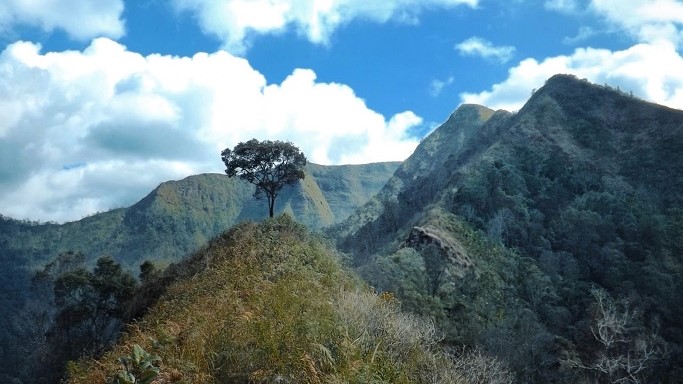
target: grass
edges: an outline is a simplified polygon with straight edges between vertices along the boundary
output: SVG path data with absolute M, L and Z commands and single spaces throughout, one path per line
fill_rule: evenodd
M 98 360 L 84 360 L 70 363 L 68 383 L 108 383 L 121 366 L 117 359 L 130 353 L 135 344 L 161 357 L 160 373 L 154 383 L 261 383 L 278 381 L 296 383 L 463 383 L 463 373 L 458 371 L 452 358 L 441 350 L 438 333 L 432 322 L 400 311 L 398 303 L 391 294 L 377 295 L 341 266 L 336 255 L 320 241 L 286 216 L 259 224 L 241 224 L 218 237 L 188 261 L 188 269 L 199 272 L 175 282 L 141 320 L 129 327 L 127 332 L 113 349 Z

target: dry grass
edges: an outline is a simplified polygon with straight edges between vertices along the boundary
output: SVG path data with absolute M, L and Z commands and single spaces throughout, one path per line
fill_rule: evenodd
M 129 327 L 128 332 L 112 350 L 97 361 L 88 360 L 70 364 L 68 384 L 108 383 L 119 366 L 116 358 L 128 354 L 135 343 L 162 358 L 160 374 L 154 383 L 264 383 L 268 382 L 311 383 L 465 383 L 451 358 L 440 350 L 438 334 L 432 322 L 401 312 L 393 296 L 372 294 L 354 277 L 340 266 L 335 256 L 290 219 L 285 217 L 262 224 L 244 224 L 214 240 L 194 261 L 207 266 L 201 273 L 174 283 L 162 298 L 141 321 Z

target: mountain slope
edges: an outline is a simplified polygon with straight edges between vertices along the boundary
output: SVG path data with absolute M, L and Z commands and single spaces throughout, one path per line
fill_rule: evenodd
M 440 349 L 431 323 L 401 312 L 392 297 L 372 294 L 340 265 L 334 254 L 287 216 L 259 224 L 244 223 L 210 241 L 209 246 L 169 271 L 183 271 L 174 277 L 167 291 L 142 319 L 131 326 L 130 331 L 113 350 L 97 361 L 87 360 L 71 365 L 69 383 L 109 383 L 118 370 L 125 369 L 117 358 L 130 354 L 136 344 L 160 357 L 157 382 L 219 383 L 275 382 L 318 383 L 355 382 L 400 383 L 464 383 L 471 373 Z M 498 367 L 497 362 L 479 356 L 481 367 Z M 134 372 L 135 363 L 128 367 Z
M 383 188 L 389 178 L 401 164 L 400 162 L 385 162 L 381 163 L 368 164 L 361 166 L 354 165 L 322 166 L 314 164 L 309 164 L 306 169 L 316 182 L 334 214 L 334 223 L 339 222 L 351 215 L 356 209 L 364 204 Z
M 610 88 L 594 85 L 571 76 L 559 75 L 548 80 L 516 115 L 464 104 L 407 159 L 377 197 L 334 229 L 341 250 L 351 253 L 355 264 L 374 287 L 393 291 L 414 310 L 435 315 L 453 342 L 483 345 L 513 366 L 522 382 L 593 382 L 633 376 L 645 382 L 660 382 L 681 376 L 683 335 L 683 247 L 683 112 L 641 101 Z M 611 318 L 621 318 L 630 325 L 627 343 L 605 349 L 596 329 L 609 309 Z M 620 362 L 641 358 L 643 369 L 636 374 Z M 616 368 L 607 375 L 598 364 L 601 355 Z M 484 243 L 471 242 L 472 237 L 485 237 Z M 477 312 L 478 322 L 468 316 Z M 490 250 L 476 253 L 473 248 Z
M 103 254 L 113 255 L 115 259 L 132 264 L 143 259 L 166 259 L 175 260 L 200 246 L 216 234 L 242 220 L 259 220 L 268 215 L 263 202 L 252 198 L 254 188 L 251 184 L 217 174 L 204 174 L 189 177 L 183 180 L 165 182 L 133 206 L 97 214 L 78 221 L 62 224 L 29 224 L 2 217 L 3 233 L 0 237 L 3 255 L 22 254 L 30 266 L 41 262 L 67 250 L 79 250 L 94 258 Z M 287 211 L 298 220 L 312 228 L 319 228 L 341 220 L 356 207 L 361 205 L 377 192 L 398 166 L 399 162 L 348 166 L 323 166 L 311 164 L 307 171 L 308 177 L 296 185 L 283 190 L 276 203 L 277 212 Z M 338 183 L 329 182 L 332 178 L 343 181 Z M 318 183 L 318 177 L 325 182 L 322 187 Z
M 429 188 L 419 194 L 428 193 L 432 190 L 439 190 L 447 180 L 448 169 L 442 168 L 446 162 L 457 157 L 469 158 L 477 154 L 478 149 L 483 148 L 498 135 L 501 121 L 505 120 L 511 113 L 504 111 L 496 112 L 483 106 L 471 105 L 463 105 L 450 116 L 448 120 L 420 143 L 412 155 L 403 162 L 379 193 L 368 202 L 362 209 L 357 211 L 346 219 L 343 225 L 337 226 L 338 237 L 344 237 L 357 230 L 365 224 L 376 219 L 387 204 L 391 204 L 397 200 L 399 194 L 407 190 L 411 186 Z M 466 161 L 460 158 L 459 162 Z
M 252 196 L 254 188 L 251 184 L 217 174 L 203 174 L 189 177 L 183 180 L 165 182 L 133 206 L 97 214 L 78 221 L 62 224 L 37 224 L 22 222 L 0 216 L 0 288 L 6 293 L 0 297 L 0 304 L 4 309 L 0 314 L 0 345 L 18 345 L 16 339 L 23 337 L 15 319 L 29 293 L 31 275 L 34 269 L 53 259 L 59 254 L 70 250 L 84 253 L 92 263 L 100 256 L 109 255 L 136 273 L 143 260 L 155 261 L 161 264 L 176 261 L 206 244 L 209 239 L 241 221 L 262 219 L 267 216 L 267 207 L 264 201 L 257 201 Z M 319 228 L 343 219 L 349 212 L 378 190 L 400 164 L 388 163 L 335 167 L 309 165 L 308 176 L 297 185 L 283 190 L 276 202 L 276 212 L 286 212 L 312 228 Z M 338 184 L 327 182 L 319 187 L 316 176 L 324 180 L 331 177 L 346 181 Z M 0 358 L 7 357 L 7 362 L 14 353 L 9 347 L 0 351 Z M 0 378 L 4 369 L 13 369 L 9 366 L 0 367 Z

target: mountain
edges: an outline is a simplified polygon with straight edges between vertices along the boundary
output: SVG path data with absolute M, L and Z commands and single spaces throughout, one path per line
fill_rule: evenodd
M 496 111 L 478 105 L 462 105 L 417 147 L 412 156 L 397 167 L 380 191 L 347 217 L 343 214 L 372 194 L 356 190 L 380 184 L 357 178 L 350 169 L 309 167 L 309 180 L 282 194 L 275 205 L 313 227 L 336 223 L 324 230 L 344 255 L 338 255 L 284 217 L 261 224 L 243 224 L 220 236 L 192 256 L 159 272 L 147 265 L 148 277 L 132 301 L 146 313 L 112 351 L 96 362 L 88 360 L 69 365 L 72 383 L 110 381 L 119 357 L 131 354 L 137 344 L 162 357 L 161 382 L 234 382 L 283 380 L 293 382 L 450 382 L 440 373 L 423 369 L 455 364 L 456 376 L 472 373 L 464 382 L 511 382 L 534 383 L 681 383 L 683 367 L 683 112 L 640 100 L 610 87 L 595 85 L 568 75 L 555 75 L 518 112 Z M 141 241 L 129 245 L 131 256 L 147 251 L 169 254 L 184 251 L 183 244 L 204 241 L 193 228 L 222 210 L 204 211 L 204 201 L 238 201 L 206 194 L 208 187 L 178 187 L 160 188 L 132 208 L 111 212 L 111 222 L 149 223 L 132 228 Z M 438 354 L 444 346 L 456 357 L 444 362 L 411 343 L 416 318 L 396 312 L 397 298 L 401 307 L 435 323 L 417 336 Z M 234 187 L 233 194 L 245 197 L 229 215 L 249 219 L 260 205 Z M 338 268 L 340 256 L 380 295 L 370 295 L 355 278 Z M 0 245 L 12 244 L 24 234 L 5 220 Z M 127 232 L 109 232 L 103 224 L 93 235 L 118 245 Z M 25 248 L 37 253 L 49 244 L 36 242 Z M 123 254 L 120 259 L 128 264 L 141 259 Z M 3 362 L 17 357 L 3 351 Z M 422 374 L 415 375 L 415 360 Z
M 366 205 L 330 231 L 342 251 L 347 252 L 363 277 L 377 289 L 395 292 L 406 308 L 435 317 L 450 344 L 482 346 L 511 366 L 520 382 L 554 383 L 569 382 L 680 382 L 683 352 L 683 112 L 636 99 L 610 87 L 595 85 L 566 74 L 551 77 L 516 114 L 473 105 L 462 105 L 413 152 L 384 187 Z
M 334 223 L 339 223 L 368 201 L 379 191 L 383 188 L 387 181 L 401 164 L 400 162 L 386 162 L 369 164 L 361 166 L 354 165 L 324 166 L 309 163 L 307 170 L 320 188 L 330 208 L 334 214 Z
M 175 181 L 164 182 L 133 206 L 101 213 L 73 222 L 62 224 L 39 224 L 23 222 L 0 216 L 0 288 L 5 293 L 0 298 L 0 304 L 4 309 L 0 315 L 0 324 L 5 331 L 0 333 L 0 344 L 9 346 L 12 342 L 7 339 L 17 326 L 15 316 L 29 293 L 30 277 L 35 269 L 53 259 L 62 252 L 73 251 L 85 253 L 91 266 L 99 256 L 109 255 L 129 269 L 137 272 L 139 265 L 146 259 L 163 265 L 180 259 L 203 246 L 213 237 L 241 221 L 248 220 L 261 220 L 267 216 L 267 204 L 253 198 L 254 186 L 240 180 L 217 174 L 202 174 Z M 339 222 L 381 188 L 400 164 L 399 162 L 362 165 L 326 166 L 311 164 L 307 166 L 307 177 L 294 186 L 284 189 L 276 201 L 277 213 L 286 212 L 311 228 L 316 229 Z M 0 358 L 12 353 L 8 348 L 0 351 Z
M 0 221 L 3 230 L 0 244 L 3 254 L 22 254 L 30 265 L 35 265 L 68 250 L 80 251 L 94 258 L 106 253 L 132 266 L 144 259 L 176 260 L 206 243 L 209 239 L 240 221 L 261 219 L 267 216 L 266 204 L 253 198 L 254 186 L 241 180 L 217 174 L 202 174 L 175 181 L 164 182 L 141 200 L 130 207 L 97 214 L 78 221 L 62 224 L 33 224 L 2 217 Z M 400 162 L 361 165 L 327 166 L 311 164 L 307 167 L 307 177 L 294 186 L 285 188 L 276 201 L 277 212 L 286 212 L 314 230 L 340 221 L 377 192 L 400 164 Z
M 500 126 L 511 114 L 505 111 L 496 112 L 486 107 L 475 105 L 463 105 L 443 124 L 423 140 L 410 157 L 404 161 L 377 195 L 372 197 L 364 207 L 353 214 L 341 225 L 336 227 L 336 237 L 346 238 L 349 234 L 359 230 L 363 226 L 376 219 L 388 205 L 395 203 L 400 193 L 404 193 L 410 189 L 415 189 L 418 194 L 415 200 L 423 194 L 429 194 L 444 189 L 448 179 L 447 174 L 451 169 L 445 166 L 446 162 L 457 157 L 470 157 L 488 146 L 499 134 Z

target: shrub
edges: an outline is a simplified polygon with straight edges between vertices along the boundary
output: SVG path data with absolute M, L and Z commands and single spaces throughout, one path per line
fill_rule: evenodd
M 124 370 L 118 370 L 111 384 L 149 384 L 159 375 L 159 368 L 154 364 L 161 361 L 161 358 L 147 352 L 137 344 L 134 344 L 132 352 L 127 356 L 120 357 L 119 361 L 124 366 Z

